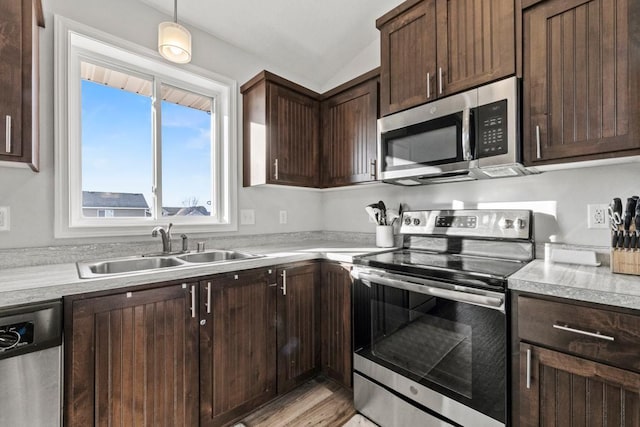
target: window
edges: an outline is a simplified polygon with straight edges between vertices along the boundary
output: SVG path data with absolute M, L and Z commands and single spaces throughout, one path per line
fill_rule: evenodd
M 88 28 L 56 16 L 56 87 L 56 237 L 147 234 L 152 226 L 171 222 L 183 232 L 203 232 L 236 230 L 236 190 L 236 83 L 191 65 L 179 67 L 164 61 L 154 52 Z

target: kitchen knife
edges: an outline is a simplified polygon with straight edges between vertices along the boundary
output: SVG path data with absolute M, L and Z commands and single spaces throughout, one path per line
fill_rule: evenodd
M 640 203 L 636 203 L 636 208 L 634 220 L 636 239 L 636 245 L 633 247 L 640 249 Z
M 609 208 L 609 211 L 612 229 L 612 247 L 614 248 L 622 246 L 622 238 L 623 234 L 619 231 L 619 227 L 622 222 L 622 203 L 621 199 L 616 197 L 612 201 Z
M 624 220 L 624 234 L 623 247 L 627 250 L 630 246 L 630 231 L 629 233 L 631 223 L 634 216 L 637 204 L 637 199 L 631 197 L 627 199 L 627 203 L 625 211 Z

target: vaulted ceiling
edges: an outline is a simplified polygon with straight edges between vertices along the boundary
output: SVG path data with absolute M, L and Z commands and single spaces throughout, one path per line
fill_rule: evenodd
M 375 26 L 375 20 L 402 2 L 401 0 L 191 0 L 178 0 L 178 21 L 205 31 L 264 60 L 307 78 L 321 86 L 364 49 L 378 38 L 378 31 Z M 173 0 L 139 0 L 173 17 Z

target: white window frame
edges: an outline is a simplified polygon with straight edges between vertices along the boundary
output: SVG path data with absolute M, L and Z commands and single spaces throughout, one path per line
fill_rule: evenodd
M 182 232 L 224 232 L 237 231 L 237 82 L 193 65 L 179 66 L 167 62 L 156 52 L 56 15 L 54 20 L 55 30 L 54 75 L 55 119 L 55 238 L 139 235 L 148 234 L 152 227 L 172 222 Z M 161 217 L 161 175 L 154 166 L 153 175 L 153 209 L 158 213 L 156 218 L 87 218 L 82 215 L 81 124 L 81 88 L 80 61 L 85 61 L 122 69 L 133 74 L 148 75 L 156 78 L 155 90 L 158 94 L 161 83 L 213 97 L 212 129 L 216 143 L 212 145 L 212 180 L 221 184 L 213 188 L 213 201 L 214 211 L 209 217 Z M 162 164 L 160 144 L 154 144 L 154 165 Z M 153 124 L 155 137 L 160 139 L 161 119 L 157 113 Z

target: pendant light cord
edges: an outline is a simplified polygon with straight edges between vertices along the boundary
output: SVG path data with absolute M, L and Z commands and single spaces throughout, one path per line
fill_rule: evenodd
M 177 23 L 177 0 L 174 0 L 174 23 Z

